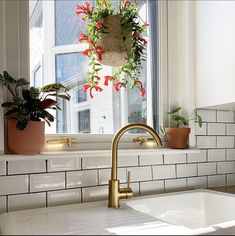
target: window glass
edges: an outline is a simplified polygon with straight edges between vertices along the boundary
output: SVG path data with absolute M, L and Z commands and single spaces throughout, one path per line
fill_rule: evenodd
M 51 127 L 46 129 L 46 133 L 80 133 L 103 134 L 112 134 L 125 124 L 135 122 L 147 123 L 147 117 L 152 116 L 147 109 L 147 101 L 148 93 L 145 97 L 141 97 L 140 91 L 136 89 L 122 89 L 117 93 L 112 86 L 104 87 L 103 93 L 94 92 L 94 97 L 92 100 L 88 93 L 84 93 L 82 87 L 86 82 L 87 74 L 89 67 L 87 57 L 83 56 L 82 51 L 87 49 L 87 45 L 79 43 L 78 39 L 81 32 L 85 33 L 85 23 L 81 20 L 82 16 L 76 15 L 76 5 L 83 5 L 88 1 L 76 0 L 52 0 L 48 1 L 36 1 L 36 6 L 30 12 L 30 55 L 32 55 L 30 59 L 31 81 L 36 86 L 41 86 L 40 81 L 45 84 L 59 82 L 70 88 L 71 101 L 58 100 L 61 110 L 54 112 L 55 120 Z M 145 23 L 147 18 L 147 7 L 146 0 L 138 0 L 137 3 L 139 7 L 141 21 Z M 147 67 L 149 61 L 147 56 L 147 61 L 142 64 L 143 68 L 140 79 L 144 85 L 146 89 L 149 85 L 147 78 L 149 77 Z M 110 75 L 118 69 L 107 66 L 103 66 L 103 69 L 100 74 L 102 78 L 106 75 Z M 118 8 L 119 1 L 112 1 Z M 42 65 L 39 72 L 37 69 L 39 64 Z M 137 133 L 143 132 L 140 130 L 130 132 Z M 51 35 L 42 33 L 50 31 Z M 91 6 L 95 2 L 90 0 Z M 148 35 L 144 35 L 148 40 Z M 42 74 L 42 78 L 38 77 Z M 55 41 L 51 40 L 52 37 Z
M 57 46 L 61 45 L 65 45 L 78 43 L 78 37 L 81 32 L 85 32 L 85 25 L 83 21 L 82 22 L 82 17 L 81 15 L 79 16 L 75 14 L 77 5 L 85 5 L 86 2 L 90 2 L 92 5 L 93 1 L 91 0 L 84 0 L 86 1 L 78 0 L 56 0 L 55 3 L 55 41 Z
M 81 133 L 90 133 L 90 110 L 88 110 L 90 109 L 78 112 L 78 132 Z
M 36 71 L 35 70 L 34 77 L 34 86 L 37 87 L 41 87 L 43 86 L 42 73 L 42 68 L 40 65 Z

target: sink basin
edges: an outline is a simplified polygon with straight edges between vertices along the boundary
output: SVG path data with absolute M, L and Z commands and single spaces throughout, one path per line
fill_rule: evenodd
M 235 234 L 235 195 L 206 190 L 195 190 L 173 193 L 155 195 L 124 200 L 120 202 L 120 209 L 107 208 L 107 201 L 77 204 L 72 205 L 26 210 L 11 212 L 0 215 L 0 235 L 31 235 L 108 235 L 112 234 L 125 235 L 184 235 L 215 234 L 222 235 Z
M 224 193 L 207 190 L 195 190 L 191 191 L 187 191 L 175 193 L 157 195 L 149 197 L 145 197 L 137 200 L 132 199 L 126 203 L 128 206 L 137 211 L 148 215 L 161 220 L 172 225 L 183 226 L 187 228 L 192 229 L 206 228 L 210 227 L 216 229 L 221 229 L 230 228 L 235 226 L 235 195 Z

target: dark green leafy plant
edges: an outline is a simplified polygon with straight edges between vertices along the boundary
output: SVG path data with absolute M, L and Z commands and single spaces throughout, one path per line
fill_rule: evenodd
M 171 123 L 173 123 L 172 127 L 173 126 L 178 128 L 182 126 L 187 126 L 189 121 L 192 120 L 194 120 L 199 126 L 201 129 L 203 121 L 201 116 L 199 115 L 198 114 L 196 110 L 194 110 L 194 112 L 188 116 L 186 117 L 180 114 L 180 113 L 182 109 L 181 107 L 178 107 L 173 109 L 169 112 L 166 114 L 169 114 L 171 118 Z M 164 126 L 160 126 L 160 131 L 164 136 L 165 132 L 165 128 Z
M 114 7 L 111 0 L 95 0 L 95 7 L 91 7 L 89 1 L 83 6 L 77 6 L 77 15 L 83 15 L 83 20 L 88 22 L 86 26 L 87 34 L 80 34 L 79 42 L 87 42 L 89 46 L 83 53 L 83 55 L 89 57 L 89 65 L 92 69 L 88 73 L 87 83 L 83 87 L 84 91 L 90 90 L 90 97 L 93 98 L 92 91 L 93 89 L 100 92 L 104 90 L 100 85 L 100 80 L 99 73 L 102 68 L 102 55 L 105 53 L 106 49 L 98 45 L 102 34 L 108 33 L 107 29 L 104 23 L 107 16 L 117 15 L 121 16 L 120 22 L 121 26 L 121 35 L 124 42 L 129 38 L 131 39 L 130 48 L 126 48 L 126 63 L 122 66 L 112 75 L 105 76 L 104 86 L 108 86 L 111 81 L 116 91 L 119 91 L 122 87 L 126 88 L 128 84 L 131 89 L 136 88 L 140 90 L 142 96 L 145 96 L 145 88 L 140 80 L 141 74 L 140 72 L 142 68 L 141 62 L 146 60 L 146 53 L 145 51 L 147 43 L 146 39 L 140 35 L 147 30 L 148 24 L 142 24 L 139 19 L 138 8 L 136 4 L 128 0 L 120 1 L 120 5 L 118 9 Z
M 171 121 L 173 121 L 173 122 L 177 128 L 184 125 L 186 126 L 190 120 L 195 120 L 195 123 L 199 123 L 198 124 L 201 129 L 202 125 L 202 119 L 200 115 L 198 115 L 196 110 L 190 115 L 187 117 L 183 117 L 185 116 L 180 115 L 181 107 L 178 107 L 169 112 L 168 113 L 171 117 Z
M 35 121 L 45 120 L 50 127 L 50 122 L 54 122 L 54 116 L 49 113 L 46 109 L 51 109 L 55 110 L 60 108 L 57 101 L 52 98 L 61 98 L 69 101 L 71 96 L 67 93 L 68 89 L 66 87 L 59 83 L 45 85 L 45 86 L 39 89 L 39 88 L 32 87 L 28 88 L 29 82 L 23 78 L 17 80 L 13 78 L 4 70 L 3 75 L 0 74 L 0 84 L 7 88 L 12 96 L 12 101 L 3 103 L 1 107 L 10 108 L 6 113 L 5 116 L 10 116 L 16 118 L 17 122 L 16 127 L 19 130 L 24 130 L 30 120 Z

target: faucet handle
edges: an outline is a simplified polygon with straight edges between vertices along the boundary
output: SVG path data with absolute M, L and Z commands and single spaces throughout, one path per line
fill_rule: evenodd
M 128 183 L 127 188 L 131 188 L 130 183 L 131 177 L 131 173 L 132 172 L 128 171 Z

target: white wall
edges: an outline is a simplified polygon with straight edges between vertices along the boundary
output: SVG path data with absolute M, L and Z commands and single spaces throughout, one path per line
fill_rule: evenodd
M 28 14 L 27 16 L 28 0 L 13 0 L 9 1 L 5 0 L 1 0 L 0 3 L 0 52 L 0 74 L 3 70 L 7 70 L 13 77 L 17 78 L 21 77 L 28 78 L 29 53 L 29 49 L 27 44 L 25 44 L 26 39 L 28 42 Z M 0 141 L 0 154 L 4 149 L 3 133 L 4 125 L 3 115 L 3 110 L 4 109 L 0 108 L 0 132 L 1 136 Z M 0 88 L 0 103 L 4 98 L 4 94 L 2 88 Z M 21 30 L 18 28 L 21 27 Z
M 0 73 L 1 75 L 5 67 L 5 62 L 4 41 L 4 2 L 2 1 L 0 1 L 0 38 L 0 58 L 1 56 L 0 65 Z M 3 121 L 4 116 L 3 111 L 4 113 L 3 108 L 0 107 L 0 132 L 1 136 L 0 141 L 0 152 L 1 154 L 4 150 L 4 119 Z M 2 87 L 0 85 L 0 105 L 3 101 L 4 97 L 4 91 Z
M 196 1 L 195 6 L 195 56 L 196 62 L 195 66 L 196 86 L 196 103 L 197 107 L 209 106 L 227 103 L 235 102 L 235 94 L 234 90 L 235 86 L 235 1 Z

